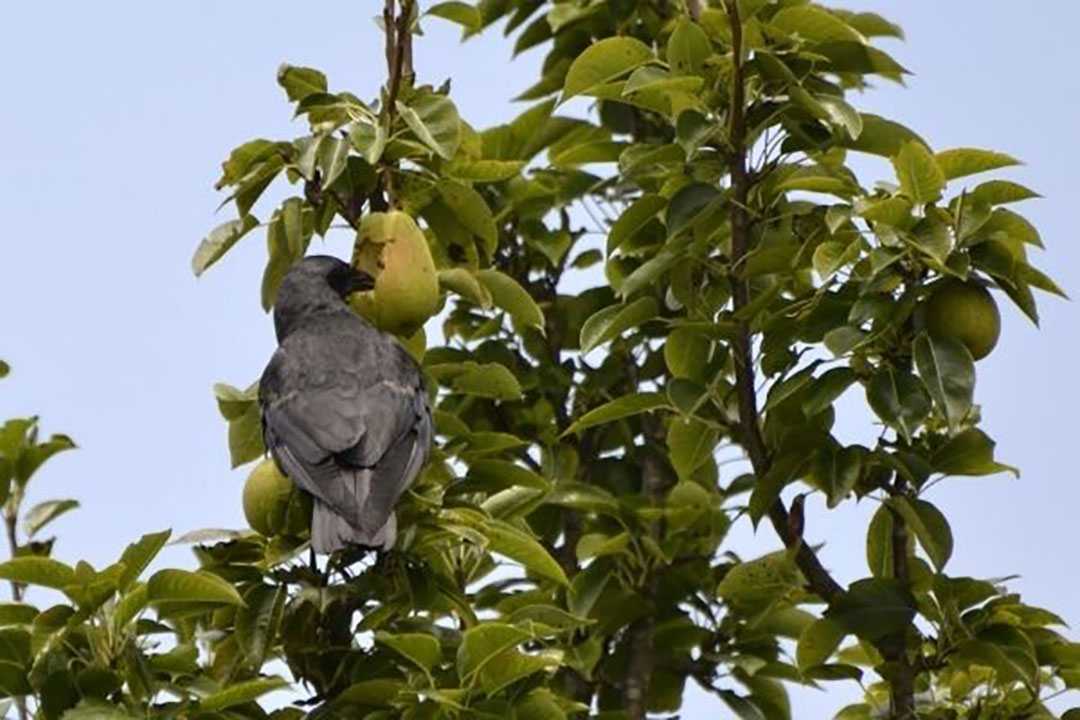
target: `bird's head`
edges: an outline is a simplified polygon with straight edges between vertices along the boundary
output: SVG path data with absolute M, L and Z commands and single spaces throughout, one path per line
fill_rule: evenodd
M 302 258 L 292 265 L 282 281 L 274 305 L 274 317 L 276 333 L 279 340 L 283 339 L 301 318 L 320 313 L 347 310 L 346 299 L 351 293 L 374 289 L 374 280 L 371 276 L 332 256 L 315 255 Z
M 374 286 L 374 279 L 366 273 L 335 257 L 323 255 L 316 255 L 302 258 L 293 264 L 282 283 L 282 289 L 291 283 L 312 288 L 327 286 L 336 293 L 339 298 L 343 299 L 353 292 L 371 290 Z

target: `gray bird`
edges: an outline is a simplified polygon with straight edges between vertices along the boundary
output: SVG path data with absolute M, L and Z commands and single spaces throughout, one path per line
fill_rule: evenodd
M 399 342 L 354 313 L 344 299 L 352 292 L 372 288 L 373 279 L 334 257 L 312 255 L 296 262 L 282 281 L 272 313 L 279 346 L 260 379 L 259 394 L 264 442 L 281 471 L 315 499 L 311 543 L 316 552 L 326 554 L 350 544 L 386 550 L 394 545 L 396 537 L 395 504 L 420 473 L 429 456 L 433 434 L 431 410 L 419 367 Z

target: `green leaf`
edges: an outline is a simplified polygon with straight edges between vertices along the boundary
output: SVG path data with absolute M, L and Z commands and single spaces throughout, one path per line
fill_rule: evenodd
M 284 64 L 279 67 L 277 78 L 278 84 L 285 89 L 289 100 L 293 102 L 299 102 L 309 95 L 315 93 L 327 93 L 328 85 L 326 77 L 323 73 L 315 69 Z
M 380 631 L 375 634 L 375 642 L 390 647 L 426 673 L 430 672 L 442 660 L 442 651 L 438 640 L 430 635 L 417 633 L 395 634 Z
M 346 688 L 335 700 L 335 704 L 350 706 L 386 707 L 402 693 L 408 690 L 408 686 L 402 681 L 386 678 L 379 678 L 355 683 Z
M 866 12 L 852 12 L 833 9 L 832 12 L 842 18 L 846 23 L 866 37 L 890 37 L 904 40 L 904 33 L 901 27 L 874 13 Z
M 260 415 L 257 403 L 252 403 L 242 415 L 229 423 L 228 438 L 232 469 L 262 457 L 265 452 Z
M 636 104 L 640 102 L 650 102 L 653 97 L 660 97 L 674 93 L 694 93 L 699 91 L 704 83 L 704 79 L 700 77 L 677 75 L 656 66 L 646 65 L 634 70 L 623 86 L 622 94 L 629 104 Z M 600 93 L 606 96 L 609 92 L 606 88 Z M 648 93 L 639 98 L 637 93 Z
M 857 138 L 842 134 L 838 139 L 838 145 L 854 150 L 893 159 L 907 143 L 913 141 L 925 144 L 915 132 L 899 123 L 871 114 L 859 114 L 862 121 L 862 131 Z
M 449 207 L 462 226 L 482 239 L 486 246 L 489 256 L 494 254 L 498 241 L 496 224 L 490 209 L 481 195 L 470 186 L 451 180 L 442 180 L 436 186 L 437 191 L 445 204 Z
M 243 218 L 225 222 L 213 229 L 200 243 L 192 258 L 191 264 L 193 273 L 198 276 L 221 258 L 242 238 L 259 224 L 257 218 L 247 213 Z
M 80 507 L 79 501 L 71 499 L 51 500 L 40 503 L 27 512 L 23 519 L 23 528 L 28 537 L 32 537 L 45 526 L 57 518 L 69 511 Z
M 801 191 L 830 194 L 847 199 L 858 193 L 858 187 L 847 177 L 839 176 L 831 171 L 814 167 L 797 169 L 792 175 L 776 185 L 777 191 Z
M 267 263 L 264 269 L 260 290 L 260 300 L 264 311 L 269 312 L 273 306 L 278 289 L 287 272 L 297 258 L 293 253 L 289 246 L 285 230 L 284 219 L 280 211 L 276 211 L 273 215 L 267 228 Z
M 603 140 L 586 142 L 553 152 L 548 156 L 552 165 L 558 167 L 568 167 L 593 163 L 617 163 L 624 150 L 633 145 L 616 141 Z
M 117 601 L 112 616 L 113 627 L 118 630 L 125 629 L 139 614 L 148 604 L 146 588 L 145 583 L 134 583 L 128 591 L 123 593 Z
M 129 714 L 119 709 L 111 703 L 93 699 L 84 698 L 73 708 L 66 710 L 59 720 L 134 720 L 135 716 Z
M 872 640 L 905 630 L 914 618 L 916 612 L 914 600 L 902 584 L 894 580 L 883 578 L 873 578 L 856 581 L 850 585 L 848 590 L 837 597 L 826 612 L 826 617 L 835 621 L 847 632 L 863 638 Z
M 730 568 L 719 583 L 716 591 L 719 596 L 731 602 L 742 603 L 769 602 L 788 593 L 799 585 L 799 573 L 793 558 L 785 551 L 779 551 L 751 561 L 739 563 Z
M 910 226 L 912 215 L 912 203 L 908 198 L 901 196 L 893 196 L 881 200 L 871 201 L 861 200 L 856 203 L 857 212 L 866 220 L 876 223 L 880 223 L 895 228 L 905 228 Z
M 864 38 L 857 32 L 838 17 L 819 8 L 809 5 L 802 5 L 783 9 L 772 18 L 769 25 L 814 43 L 820 43 L 840 41 L 864 42 Z
M 827 505 L 831 509 L 839 505 L 855 487 L 862 473 L 866 449 L 860 446 L 853 446 L 842 448 L 821 448 L 812 466 L 813 477 L 827 494 Z
M 516 647 L 531 638 L 531 634 L 517 627 L 503 623 L 489 622 L 472 627 L 464 632 L 456 655 L 456 666 L 459 677 L 467 682 L 487 664 L 505 651 Z
M 322 179 L 323 187 L 331 187 L 346 170 L 352 145 L 350 140 L 333 137 L 329 137 L 319 146 L 318 163 Z M 283 212 L 285 212 L 286 234 L 290 249 L 298 256 L 303 254 L 303 250 L 298 248 L 297 237 L 302 226 L 298 224 L 290 226 L 289 207 L 283 204 Z M 294 211 L 298 214 L 300 205 L 298 197 L 296 198 Z
M 486 183 L 499 182 L 519 177 L 527 162 L 512 160 L 495 160 L 485 159 L 456 162 L 447 166 L 445 170 L 448 176 L 471 182 Z
M 489 495 L 479 506 L 492 517 L 509 522 L 529 514 L 544 502 L 545 490 L 524 487 L 511 487 Z M 487 541 L 483 540 L 481 535 L 482 545 L 488 545 Z
M 1034 646 L 1030 638 L 1021 630 L 1006 624 L 998 623 L 981 629 L 975 638 L 961 644 L 954 662 L 962 667 L 972 663 L 994 669 L 1001 683 L 1023 682 L 1029 684 L 1036 682 L 1039 671 L 1039 664 Z
M 616 338 L 626 331 L 639 326 L 659 316 L 659 307 L 654 297 L 643 297 L 627 305 L 615 305 L 602 309 L 587 319 L 583 324 L 580 335 L 581 352 L 586 353 Z
M 658 278 L 677 264 L 686 257 L 686 251 L 680 247 L 665 247 L 653 257 L 635 269 L 629 276 L 624 279 L 618 289 L 618 294 L 622 299 L 636 294 L 638 290 L 655 287 Z
M 432 93 L 420 95 L 408 105 L 397 100 L 397 110 L 417 139 L 444 159 L 449 160 L 453 158 L 460 143 L 462 133 L 460 116 L 454 103 L 444 96 Z
M 893 514 L 885 505 L 881 505 L 874 514 L 867 530 L 866 551 L 867 566 L 874 577 L 890 577 L 893 573 L 893 554 L 892 550 Z
M 452 387 L 455 392 L 503 401 L 518 400 L 522 398 L 522 389 L 517 379 L 509 369 L 498 363 L 490 363 L 482 364 L 470 363 L 471 367 L 464 372 L 455 376 L 452 381 Z
M 501 489 L 509 487 L 524 487 L 542 490 L 550 489 L 550 483 L 540 475 L 528 469 L 509 461 L 490 459 L 481 459 L 470 464 L 468 476 L 483 485 Z
M 831 124 L 844 129 L 849 137 L 856 141 L 860 136 L 863 129 L 863 118 L 856 110 L 842 99 L 831 95 L 818 95 L 815 99 L 820 106 L 826 111 L 827 117 Z
M 812 257 L 812 263 L 815 271 L 824 282 L 828 280 L 839 270 L 856 259 L 859 255 L 859 251 L 861 247 L 861 240 L 857 239 L 849 243 L 832 240 L 824 242 L 816 247 Z
M 545 502 L 587 513 L 593 512 L 618 517 L 620 513 L 620 506 L 615 496 L 605 489 L 585 483 L 563 480 L 555 485 L 547 496 Z
M 953 240 L 949 225 L 937 216 L 931 216 L 918 221 L 909 237 L 912 244 L 939 264 L 944 265 L 947 261 L 953 249 Z
M 489 292 L 495 305 L 509 314 L 517 331 L 521 333 L 526 328 L 532 327 L 544 333 L 545 322 L 543 313 L 528 292 L 513 278 L 499 271 L 489 269 L 476 272 L 476 278 Z
M 1013 203 L 1043 197 L 1034 191 L 1020 184 L 1004 180 L 992 180 L 980 184 L 973 189 L 970 194 L 973 200 L 991 206 Z
M 178 569 L 166 569 L 156 572 L 149 580 L 147 586 L 148 598 L 151 603 L 173 602 L 178 601 L 215 603 L 243 605 L 243 600 L 235 588 L 219 576 L 203 571 L 192 572 Z
M 974 360 L 964 344 L 948 337 L 932 337 L 924 331 L 913 342 L 913 355 L 923 383 L 945 416 L 951 431 L 957 432 L 962 421 L 966 418 L 972 407 L 976 377 Z
M 680 189 L 671 199 L 668 206 L 665 221 L 667 228 L 668 236 L 672 237 L 693 225 L 716 200 L 721 197 L 720 191 L 711 185 L 700 183 L 694 183 Z
M 630 542 L 630 536 L 628 532 L 624 531 L 612 536 L 602 533 L 585 533 L 579 539 L 575 549 L 576 557 L 580 563 L 595 558 L 621 554 L 626 550 Z
M 712 456 L 719 438 L 719 431 L 697 419 L 673 417 L 669 426 L 666 439 L 668 447 L 670 460 L 680 479 L 686 479 Z
M 1003 238 L 1042 248 L 1043 244 L 1039 233 L 1032 223 L 1022 216 L 1005 208 L 996 208 L 988 219 L 979 230 L 979 235 L 995 239 Z
M 853 371 L 846 367 L 838 367 L 830 370 L 814 380 L 806 392 L 802 402 L 802 410 L 807 417 L 813 417 L 833 404 L 857 379 Z
M 76 581 L 75 571 L 69 566 L 51 558 L 39 556 L 21 556 L 0 563 L 0 579 L 61 590 Z
M 604 39 L 590 45 L 579 55 L 571 63 L 564 82 L 561 103 L 577 95 L 586 94 L 598 87 L 615 80 L 636 68 L 654 59 L 654 55 L 649 46 L 638 40 L 624 36 L 617 36 Z
M 910 73 L 889 55 L 876 47 L 858 41 L 840 40 L 818 44 L 813 50 L 814 54 L 827 57 L 829 69 L 839 73 L 868 74 L 878 74 L 896 82 L 902 82 L 903 75 Z
M 686 109 L 679 113 L 676 123 L 676 135 L 678 142 L 688 157 L 693 155 L 706 143 L 718 133 L 719 126 L 701 113 L 694 109 Z M 642 68 L 635 72 L 635 76 L 647 72 L 651 68 Z
M 283 616 L 287 595 L 283 587 L 259 583 L 250 587 L 243 595 L 245 606 L 237 608 L 234 621 L 234 634 L 238 645 L 254 667 L 261 667 L 274 643 Z
M 731 690 L 718 690 L 721 699 L 739 720 L 767 720 L 767 716 L 762 711 L 752 700 L 743 697 Z
M 356 122 L 349 128 L 349 142 L 356 151 L 361 154 L 368 164 L 374 166 L 381 158 L 389 139 L 385 124 L 381 122 L 372 123 L 362 122 Z
M 1019 476 L 1017 469 L 999 463 L 994 460 L 994 441 L 982 431 L 976 428 L 967 428 L 952 438 L 931 455 L 930 462 L 935 471 L 946 475 L 965 476 L 981 476 L 1007 471 Z
M 518 562 L 530 571 L 553 580 L 562 585 L 568 584 L 568 580 L 560 565 L 537 540 L 525 532 L 503 521 L 490 520 L 484 528 L 484 534 L 488 539 L 491 550 Z
M 34 622 L 39 613 L 37 608 L 27 604 L 2 602 L 0 605 L 0 627 L 5 627 L 13 625 L 28 625 Z
M 139 540 L 129 545 L 122 554 L 119 562 L 125 567 L 118 581 L 118 587 L 120 591 L 124 591 L 132 585 L 149 565 L 168 541 L 171 535 L 171 529 L 156 533 L 144 534 Z
M 482 28 L 482 17 L 480 11 L 475 7 L 465 2 L 441 2 L 429 8 L 426 14 L 439 17 L 461 25 L 468 33 L 477 32 Z
M 666 59 L 674 71 L 681 75 L 698 74 L 712 53 L 711 43 L 705 31 L 689 18 L 682 18 L 677 24 L 669 37 L 666 50 Z
M 887 368 L 875 374 L 867 388 L 867 398 L 871 407 L 881 420 L 895 429 L 909 442 L 912 434 L 929 414 L 931 407 L 931 400 L 921 382 L 911 373 Z
M 493 695 L 509 685 L 533 674 L 558 664 L 558 661 L 548 656 L 524 654 L 516 650 L 510 650 L 503 653 L 495 660 L 485 664 L 479 673 L 479 682 L 484 691 L 489 695 Z
M 935 202 L 940 198 L 946 183 L 946 176 L 931 152 L 924 144 L 913 141 L 905 144 L 893 159 L 893 165 L 900 183 L 902 193 L 918 206 Z
M 603 561 L 598 561 L 589 564 L 585 569 L 575 575 L 566 595 L 567 609 L 577 617 L 588 617 L 611 577 L 613 572 L 611 565 Z
M 438 271 L 438 279 L 441 287 L 457 294 L 484 309 L 490 308 L 492 303 L 491 294 L 482 286 L 473 273 L 464 268 L 450 268 Z
M 835 621 L 827 618 L 821 618 L 808 625 L 800 635 L 797 647 L 796 658 L 799 669 L 804 672 L 809 669 L 823 664 L 827 662 L 847 634 L 841 625 Z
M 563 708 L 564 700 L 546 688 L 538 688 L 527 695 L 514 706 L 514 717 L 518 720 L 566 720 L 568 714 Z
M 887 504 L 903 518 L 939 572 L 941 572 L 951 556 L 953 548 L 953 538 L 950 527 L 944 515 L 932 503 L 916 498 L 908 498 L 901 496 L 895 496 L 886 500 Z
M 10 365 L 4 361 L 0 359 L 0 378 L 6 377 L 10 372 Z
M 290 145 L 286 143 L 277 143 L 261 138 L 247 142 L 232 150 L 229 157 L 222 164 L 222 175 L 215 184 L 214 188 L 218 190 L 236 185 L 247 176 L 253 168 L 257 169 L 260 165 L 277 156 L 279 152 L 286 151 Z
M 622 396 L 606 403 L 587 412 L 562 433 L 562 437 L 597 425 L 604 424 L 642 413 L 670 407 L 664 394 L 657 392 L 642 392 Z
M 946 179 L 950 180 L 1001 168 L 1019 165 L 1019 161 L 1007 154 L 991 151 L 969 148 L 956 148 L 937 153 L 936 157 L 938 165 L 943 172 Z
M 252 702 L 269 693 L 289 688 L 289 683 L 280 677 L 270 676 L 234 683 L 224 689 L 206 696 L 201 702 L 201 709 L 208 711 L 220 710 Z

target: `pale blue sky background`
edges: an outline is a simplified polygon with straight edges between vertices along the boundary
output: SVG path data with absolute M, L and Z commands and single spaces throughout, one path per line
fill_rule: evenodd
M 384 74 L 373 0 L 342 2 L 53 2 L 8 3 L 0 30 L 0 66 L 7 68 L 0 117 L 4 170 L 0 177 L 0 355 L 13 365 L 14 374 L 0 385 L 0 418 L 39 412 L 46 430 L 71 433 L 82 449 L 54 460 L 36 482 L 32 499 L 76 496 L 85 506 L 57 523 L 59 558 L 108 564 L 139 534 L 164 528 L 241 527 L 240 473 L 229 473 L 224 431 L 209 388 L 217 380 L 244 386 L 257 377 L 273 347 L 272 328 L 257 302 L 265 246 L 254 235 L 198 282 L 190 275 L 189 258 L 200 236 L 227 215 L 213 215 L 220 198 L 211 187 L 230 148 L 252 137 L 288 138 L 300 132 L 273 77 L 280 61 L 321 67 L 334 87 L 372 96 Z M 882 11 L 905 27 L 909 40 L 889 47 L 914 74 L 906 90 L 889 84 L 865 97 L 863 107 L 912 125 L 937 149 L 966 145 L 1004 150 L 1028 162 L 1008 175 L 1047 196 L 1022 208 L 1039 225 L 1049 249 L 1034 259 L 1074 295 L 1080 287 L 1080 249 L 1070 218 L 1076 203 L 1075 35 L 1080 4 L 1066 0 L 1020 4 L 998 0 L 896 2 L 851 0 L 847 7 Z M 1075 478 L 1078 308 L 1071 303 L 1045 298 L 1041 332 L 1006 305 L 1002 346 L 979 366 L 977 397 L 1002 459 L 1023 468 L 1023 478 L 952 480 L 935 488 L 930 498 L 949 514 L 958 544 L 948 571 L 984 577 L 1021 573 L 1012 588 L 1080 624 L 1076 517 L 1080 494 Z M 430 21 L 416 51 L 421 80 L 436 83 L 453 76 L 453 97 L 469 121 L 479 128 L 511 118 L 519 111 L 508 99 L 535 80 L 540 52 L 510 62 L 510 46 L 495 32 L 460 47 L 454 27 Z M 811 540 L 831 539 L 824 560 L 845 581 L 864 576 L 863 534 L 870 505 L 826 517 L 815 504 L 807 521 Z M 824 718 L 842 694 L 798 693 L 796 717 Z M 775 544 L 767 527 L 755 538 L 743 530 L 748 554 Z M 714 717 L 702 697 L 693 698 L 684 717 Z M 846 433 L 861 434 L 865 418 L 855 411 L 843 419 Z M 164 559 L 186 564 L 188 551 L 176 547 Z M 327 249 L 344 254 L 341 240 Z

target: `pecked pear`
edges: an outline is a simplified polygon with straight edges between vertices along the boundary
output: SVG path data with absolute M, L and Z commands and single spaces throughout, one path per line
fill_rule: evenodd
M 357 313 L 365 317 L 381 330 L 402 336 L 412 336 L 438 310 L 439 288 L 435 267 L 425 235 L 410 216 L 400 211 L 374 212 L 362 218 L 360 237 L 353 255 L 353 266 L 376 278 L 373 290 L 353 295 L 351 302 Z

